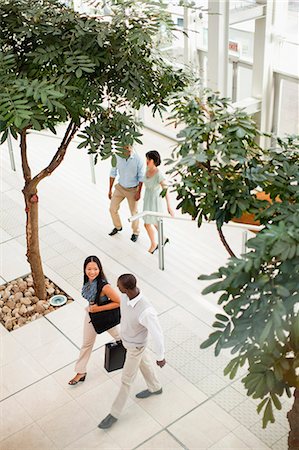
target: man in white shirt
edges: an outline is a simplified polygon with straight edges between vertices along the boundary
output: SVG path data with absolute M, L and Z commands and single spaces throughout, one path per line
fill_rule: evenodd
M 146 398 L 153 395 L 158 395 L 162 393 L 162 388 L 160 383 L 155 374 L 155 368 L 146 348 L 148 335 L 150 332 L 153 343 L 153 348 L 157 358 L 156 363 L 161 368 L 166 364 L 163 334 L 157 317 L 157 313 L 149 302 L 142 294 L 136 284 L 136 278 L 131 274 L 123 274 L 118 279 L 117 285 L 121 293 L 121 336 L 123 345 L 127 350 L 125 362 L 123 369 L 120 390 L 112 405 L 111 412 L 100 423 L 98 427 L 104 429 L 110 428 L 118 419 L 128 398 L 130 389 L 140 367 L 140 369 L 148 388 L 135 395 L 138 398 Z

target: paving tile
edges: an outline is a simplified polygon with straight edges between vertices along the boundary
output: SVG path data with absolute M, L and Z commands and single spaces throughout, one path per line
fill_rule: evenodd
M 12 333 L 6 334 L 3 333 L 0 340 L 0 367 L 4 365 L 8 364 L 16 360 L 17 359 L 25 353 L 26 353 L 24 349 L 12 335 Z
M 76 347 L 67 339 L 61 335 L 50 342 L 32 351 L 31 354 L 48 373 L 52 373 L 57 370 L 63 367 L 76 359 L 78 355 L 78 351 Z
M 37 424 L 47 436 L 58 448 L 62 448 L 96 428 L 96 421 L 84 410 L 78 405 L 76 401 L 72 401 L 59 408 L 58 408 L 53 412 L 43 417 L 36 422 Z
M 233 433 L 247 445 L 253 450 L 269 450 L 269 447 L 250 431 L 250 429 L 246 428 L 246 427 L 242 425 L 234 429 Z
M 16 341 L 26 349 L 30 353 L 36 349 L 44 346 L 62 335 L 60 331 L 55 327 L 44 317 L 41 317 L 36 320 L 27 324 L 20 328 L 11 332 L 11 334 Z
M 140 450 L 150 450 L 155 449 L 164 450 L 168 450 L 183 449 L 184 447 L 180 445 L 180 443 L 175 440 L 167 431 L 162 431 L 155 436 L 149 439 L 149 440 L 142 444 L 137 447 Z
M 287 434 L 285 429 L 279 424 L 276 422 L 273 424 L 269 424 L 266 429 L 263 429 L 262 426 L 261 417 L 259 421 L 259 422 L 252 426 L 251 428 L 251 432 L 257 436 L 260 439 L 267 445 L 270 446 L 274 444 L 275 442 L 279 440 Z
M 113 426 L 112 428 L 107 431 L 108 435 L 120 446 L 124 449 L 131 449 L 136 447 L 155 434 L 161 431 L 162 427 L 147 413 L 138 405 L 134 402 L 130 407 L 126 408 L 121 417 Z M 134 432 L 127 432 L 131 428 L 134 423 Z M 100 419 L 104 418 L 105 414 Z
M 285 434 L 284 436 L 273 444 L 272 443 L 271 450 L 287 450 L 289 448 L 288 443 L 288 434 Z
M 11 363 L 4 365 L 1 369 L 1 383 L 3 386 L 6 394 L 11 395 L 24 388 L 45 377 L 47 374 L 46 370 L 30 355 L 24 355 Z
M 64 449 L 68 450 L 72 450 L 76 449 L 81 450 L 93 449 L 110 450 L 121 450 L 122 448 L 106 433 L 98 428 L 96 428 L 90 432 L 73 442 Z
M 161 395 L 153 396 L 145 401 L 139 400 L 138 402 L 140 406 L 158 422 L 164 427 L 165 427 L 190 411 L 198 404 L 182 390 L 178 386 L 173 383 L 169 383 L 163 387 L 163 391 Z
M 210 373 L 209 375 L 201 379 L 197 384 L 198 387 L 205 393 L 209 396 L 213 396 L 215 394 L 220 391 L 228 385 L 228 381 L 225 377 L 220 378 L 219 376 Z
M 248 446 L 233 433 L 229 433 L 223 438 L 218 441 L 213 445 L 209 448 L 212 450 L 231 449 L 235 449 L 239 450 L 244 449 L 250 449 L 250 447 Z
M 232 387 L 229 386 L 222 390 L 214 397 L 214 401 L 227 411 L 231 411 L 233 409 L 238 405 L 244 401 L 244 396 L 243 396 L 237 391 L 232 388 Z
M 257 405 L 256 405 L 249 399 L 245 400 L 230 411 L 230 414 L 235 418 L 243 425 L 251 428 L 251 427 L 259 421 L 260 421 L 260 417 L 257 413 L 256 409 Z
M 188 380 L 194 384 L 198 384 L 201 379 L 212 373 L 207 367 L 202 364 L 197 360 L 194 360 L 184 365 L 177 368 L 178 371 Z
M 194 359 L 191 354 L 190 354 L 180 347 L 176 347 L 176 348 L 166 353 L 168 363 L 174 367 L 174 368 L 178 368 L 183 366 L 194 360 Z
M 0 448 L 4 450 L 28 450 L 32 449 L 43 450 L 54 450 L 58 448 L 54 444 L 36 424 L 32 424 L 27 426 L 21 430 L 15 433 L 5 440 L 0 442 Z
M 171 328 L 164 333 L 179 345 L 185 341 L 189 340 L 193 337 L 196 337 L 189 329 L 182 325 L 178 325 L 178 326 Z
M 27 412 L 30 417 L 35 421 L 39 420 L 42 417 L 54 411 L 65 404 L 73 400 L 73 399 L 56 381 L 51 375 L 41 380 L 24 389 L 15 395 L 15 397 L 18 402 Z
M 0 433 L 1 439 L 4 439 L 28 425 L 32 423 L 32 419 L 26 411 L 17 401 L 13 396 L 1 402 L 0 427 Z M 1 442 L 0 441 L 0 445 L 3 449 Z

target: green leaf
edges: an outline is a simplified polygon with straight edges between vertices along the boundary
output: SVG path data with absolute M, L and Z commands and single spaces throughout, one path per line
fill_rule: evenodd
M 117 159 L 115 154 L 113 154 L 111 160 L 112 167 L 116 167 L 117 163 Z
M 218 340 L 221 335 L 221 331 L 217 331 L 210 334 L 209 338 L 200 345 L 200 348 L 203 349 L 204 349 L 212 345 Z
M 273 414 L 273 410 L 272 406 L 271 399 L 269 399 L 265 409 L 264 411 L 263 420 L 263 428 L 266 428 L 268 422 L 274 423 L 275 420 Z
M 222 314 L 216 314 L 216 317 L 218 320 L 226 322 L 229 321 L 229 318 L 226 316 Z
M 257 413 L 259 414 L 263 407 L 269 400 L 267 397 L 264 399 L 258 404 L 257 409 Z

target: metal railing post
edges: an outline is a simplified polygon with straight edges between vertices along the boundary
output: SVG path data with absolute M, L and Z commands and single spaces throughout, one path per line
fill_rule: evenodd
M 162 218 L 158 218 L 158 243 L 159 261 L 159 268 L 160 270 L 164 270 L 164 247 L 163 224 L 163 220 Z
M 247 230 L 244 230 L 242 234 L 242 254 L 245 253 L 246 253 L 247 247 L 248 234 Z
M 89 155 L 90 163 L 91 175 L 92 183 L 96 184 L 95 170 L 94 163 L 94 158 L 92 154 Z
M 12 143 L 10 131 L 9 130 L 7 139 L 8 145 L 9 154 L 10 158 L 11 168 L 13 171 L 16 171 L 16 168 L 14 156 Z

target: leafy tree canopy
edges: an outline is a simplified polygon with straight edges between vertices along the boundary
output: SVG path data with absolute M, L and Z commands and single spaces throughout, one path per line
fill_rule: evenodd
M 142 1 L 136 2 L 120 1 L 112 7 L 111 17 L 91 17 L 77 13 L 62 4 L 57 0 L 0 0 L 0 132 L 2 131 L 2 143 L 7 137 L 8 128 L 15 137 L 23 128 L 38 130 L 48 128 L 55 134 L 55 125 L 69 120 L 81 128 L 82 147 L 86 147 L 91 152 L 100 152 L 102 157 L 110 157 L 112 147 L 120 151 L 123 145 L 132 144 L 140 135 L 131 108 L 137 109 L 142 105 L 153 106 L 155 110 L 161 111 L 167 103 L 168 94 L 184 86 L 186 78 L 180 70 L 175 71 L 164 62 L 155 50 L 155 40 L 160 30 L 161 22 L 172 27 L 172 22 L 158 1 L 149 3 Z

